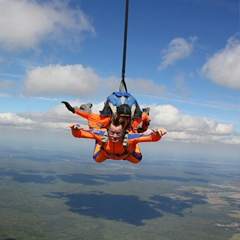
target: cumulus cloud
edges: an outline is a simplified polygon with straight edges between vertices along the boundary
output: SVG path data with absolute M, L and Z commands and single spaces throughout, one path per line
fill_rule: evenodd
M 32 120 L 28 118 L 22 117 L 15 114 L 9 113 L 1 113 L 0 116 L 0 125 L 2 126 L 6 126 L 8 127 L 13 126 L 21 128 L 26 128 L 30 127 L 33 123 L 33 120 Z
M 165 94 L 166 88 L 165 90 L 165 86 L 155 84 L 154 81 L 153 81 L 149 79 L 134 79 L 126 78 L 127 86 L 129 90 L 134 90 L 134 92 L 139 94 L 143 94 L 152 95 L 150 96 L 156 95 L 160 96 L 164 94 Z
M 23 78 L 23 87 L 21 88 L 23 95 L 30 97 L 31 96 L 44 97 L 51 96 L 75 96 L 79 98 L 83 98 L 91 96 L 97 99 L 106 99 L 106 93 L 110 94 L 113 92 L 118 90 L 121 80 L 116 77 L 111 77 L 103 78 L 96 74 L 92 68 L 84 66 L 80 64 L 76 64 L 74 65 L 50 65 L 42 67 L 29 68 L 26 74 Z M 136 79 L 126 78 L 127 84 L 130 93 L 133 89 L 136 94 L 156 96 L 160 96 L 165 94 L 165 86 L 156 84 L 151 79 Z M 17 83 L 14 81 L 5 80 L 7 81 L 0 81 L 0 90 L 13 90 L 14 86 L 16 89 Z M 19 88 L 17 88 L 18 92 L 19 94 Z
M 24 85 L 24 91 L 27 96 L 52 95 L 61 95 L 61 94 L 77 96 L 86 96 L 93 93 L 99 85 L 100 79 L 94 72 L 91 68 L 85 68 L 79 64 L 74 65 L 69 65 L 63 66 L 59 65 L 43 67 L 38 67 L 28 72 L 26 78 Z
M 225 48 L 221 50 L 209 58 L 202 68 L 201 71 L 207 78 L 209 78 L 219 85 L 225 86 L 231 88 L 240 89 L 240 37 L 239 39 L 240 34 L 237 35 L 229 39 L 227 44 Z
M 153 105 L 150 112 L 151 120 L 151 127 L 155 128 L 160 126 L 168 129 L 168 133 L 166 137 L 169 140 L 176 140 L 188 142 L 190 141 L 197 142 L 208 142 L 213 141 L 217 142 L 230 143 L 234 144 L 239 141 L 226 141 L 226 137 L 230 137 L 232 139 L 239 139 L 231 136 L 236 136 L 236 132 L 233 124 L 225 124 L 203 117 L 197 117 L 189 115 L 182 115 L 177 108 L 171 105 L 159 105 L 157 106 Z
M 192 37 L 187 40 L 186 40 L 182 38 L 176 38 L 171 41 L 165 49 L 163 49 L 162 54 L 162 61 L 159 67 L 158 68 L 159 71 L 161 71 L 168 67 L 168 66 L 172 65 L 179 60 L 187 57 L 191 54 L 194 48 L 194 43 L 197 39 L 196 37 Z
M 39 43 L 42 40 L 46 37 L 53 38 L 55 42 L 60 40 L 69 36 L 73 39 L 74 37 L 81 36 L 84 32 L 94 33 L 94 29 L 87 17 L 80 9 L 70 9 L 64 1 L 46 1 L 24 0 L 0 0 L 0 45 L 7 50 L 24 49 L 28 49 L 35 48 Z M 65 31 L 68 35 L 63 35 Z
M 171 105 L 160 105 L 158 106 L 152 106 L 151 109 L 151 124 L 155 125 L 156 126 L 176 126 L 180 120 L 180 115 L 179 110 Z
M 127 90 L 130 92 L 134 91 L 135 94 L 152 95 L 162 95 L 165 93 L 165 89 L 166 90 L 164 85 L 158 85 L 153 81 L 149 79 L 145 79 L 135 78 L 137 79 L 130 78 L 126 78 L 125 80 L 127 84 Z M 109 77 L 103 80 L 105 81 L 102 84 L 102 90 L 104 90 L 104 92 L 108 92 L 110 93 L 114 91 L 118 91 L 121 79 L 120 79 L 116 77 Z
M 0 113 L 0 124 L 1 128 L 9 129 L 10 127 L 13 131 L 14 128 L 18 129 L 39 130 L 43 130 L 60 131 L 64 131 L 68 130 L 67 126 L 70 122 L 68 121 L 75 120 L 76 122 L 76 118 L 71 118 L 72 116 L 62 107 L 58 107 L 62 110 L 62 113 L 61 117 L 54 111 L 50 110 L 46 112 L 37 112 L 39 113 L 26 112 L 17 114 L 7 113 Z M 79 121 L 83 123 L 83 126 L 87 127 L 87 126 L 86 124 L 85 126 L 83 121 Z M 57 111 L 58 112 L 61 113 L 61 111 Z
M 210 134 L 215 135 L 223 135 L 221 136 L 235 134 L 234 128 L 234 124 L 227 124 L 217 123 L 216 121 L 202 117 L 195 117 L 187 115 L 183 115 L 178 125 L 182 130 L 186 131 L 191 132 L 197 135 L 206 135 Z
M 240 139 L 238 138 L 226 138 L 228 139 L 224 139 L 222 142 L 226 144 L 240 145 Z

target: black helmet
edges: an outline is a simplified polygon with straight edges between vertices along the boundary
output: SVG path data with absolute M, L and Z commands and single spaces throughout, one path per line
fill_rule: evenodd
M 131 117 L 131 109 L 129 105 L 127 104 L 123 104 L 117 108 L 117 114 L 119 114 L 130 115 Z

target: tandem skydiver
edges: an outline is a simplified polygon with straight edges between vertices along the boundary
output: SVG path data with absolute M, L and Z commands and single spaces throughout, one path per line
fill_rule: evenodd
M 115 114 L 122 117 L 128 118 L 130 123 L 127 128 L 129 131 L 141 133 L 146 131 L 147 130 L 151 120 L 150 119 L 149 114 L 150 108 L 143 108 L 142 110 L 141 117 L 134 117 L 134 113 L 131 112 L 133 112 L 129 105 L 125 103 L 117 107 L 112 108 L 112 110 L 108 110 L 109 113 L 107 114 L 104 113 L 104 110 L 99 112 L 102 114 L 92 113 L 92 105 L 91 103 L 83 104 L 79 108 L 75 107 L 72 107 L 68 102 L 64 101 L 61 102 L 65 104 L 66 108 L 73 113 L 83 117 L 87 119 L 88 120 L 88 124 L 90 129 L 92 128 L 96 129 L 107 128 L 112 115 Z M 117 112 L 112 112 L 115 111 Z
M 86 138 L 95 139 L 96 141 L 95 149 L 93 155 L 94 160 L 100 163 L 108 159 L 119 160 L 126 160 L 130 162 L 135 164 L 141 162 L 142 156 L 137 146 L 139 142 L 155 142 L 160 140 L 167 132 L 167 130 L 162 128 L 156 130 L 152 129 L 152 132 L 148 134 L 133 133 L 129 133 L 125 131 L 127 123 L 125 119 L 116 115 L 111 118 L 108 129 L 104 130 L 90 129 L 83 129 L 80 125 L 76 124 L 70 124 L 73 136 L 77 138 Z
M 142 119 L 138 118 L 134 118 L 132 121 L 131 113 L 131 109 L 129 105 L 127 104 L 123 104 L 116 108 L 117 113 L 113 115 L 118 117 L 120 121 L 125 123 L 124 128 L 124 133 L 126 138 L 128 133 L 128 132 L 133 133 L 141 133 L 147 130 L 148 128 L 150 119 L 149 118 L 149 114 L 146 110 L 142 114 L 143 118 Z M 67 106 L 68 110 L 81 116 L 88 119 L 88 124 L 90 129 L 104 129 L 102 128 L 108 129 L 112 116 L 111 117 L 107 115 L 101 116 L 103 115 L 91 113 L 91 109 L 92 105 L 89 103 L 80 106 L 80 110 L 79 108 L 73 108 L 69 103 L 65 102 L 62 102 Z M 135 152 L 138 156 L 142 156 L 139 144 L 135 144 Z M 101 149 L 101 145 L 98 140 L 95 145 L 95 149 L 94 152 L 96 152 L 96 149 Z M 142 120 L 142 124 L 139 128 L 139 125 Z

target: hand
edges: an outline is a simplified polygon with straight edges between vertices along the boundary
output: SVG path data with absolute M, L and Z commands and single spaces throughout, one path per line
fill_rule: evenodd
M 157 135 L 162 136 L 166 134 L 167 132 L 167 130 L 163 128 L 158 128 L 160 129 L 152 129 L 153 132 Z
M 73 113 L 75 113 L 75 109 L 67 102 L 66 101 L 62 101 L 63 104 L 65 104 L 66 108 Z
M 83 130 L 82 126 L 81 128 L 80 125 L 73 123 L 67 126 L 72 129 L 74 131 L 76 131 Z

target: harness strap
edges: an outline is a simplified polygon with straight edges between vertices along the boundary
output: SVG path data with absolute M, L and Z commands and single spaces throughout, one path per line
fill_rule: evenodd
M 121 103 L 121 105 L 125 103 L 125 99 L 126 99 L 123 95 L 120 99 Z
M 136 109 L 136 103 L 132 105 L 131 112 L 132 118 L 134 116 Z
M 117 111 L 117 107 L 115 106 L 110 102 L 108 103 L 110 108 L 112 112 L 112 113 L 116 113 Z
M 108 137 L 108 132 L 106 131 L 102 137 L 102 146 L 103 146 L 107 143 L 109 136 Z
M 124 135 L 123 141 L 122 144 L 126 151 L 128 144 L 128 131 L 126 131 Z

